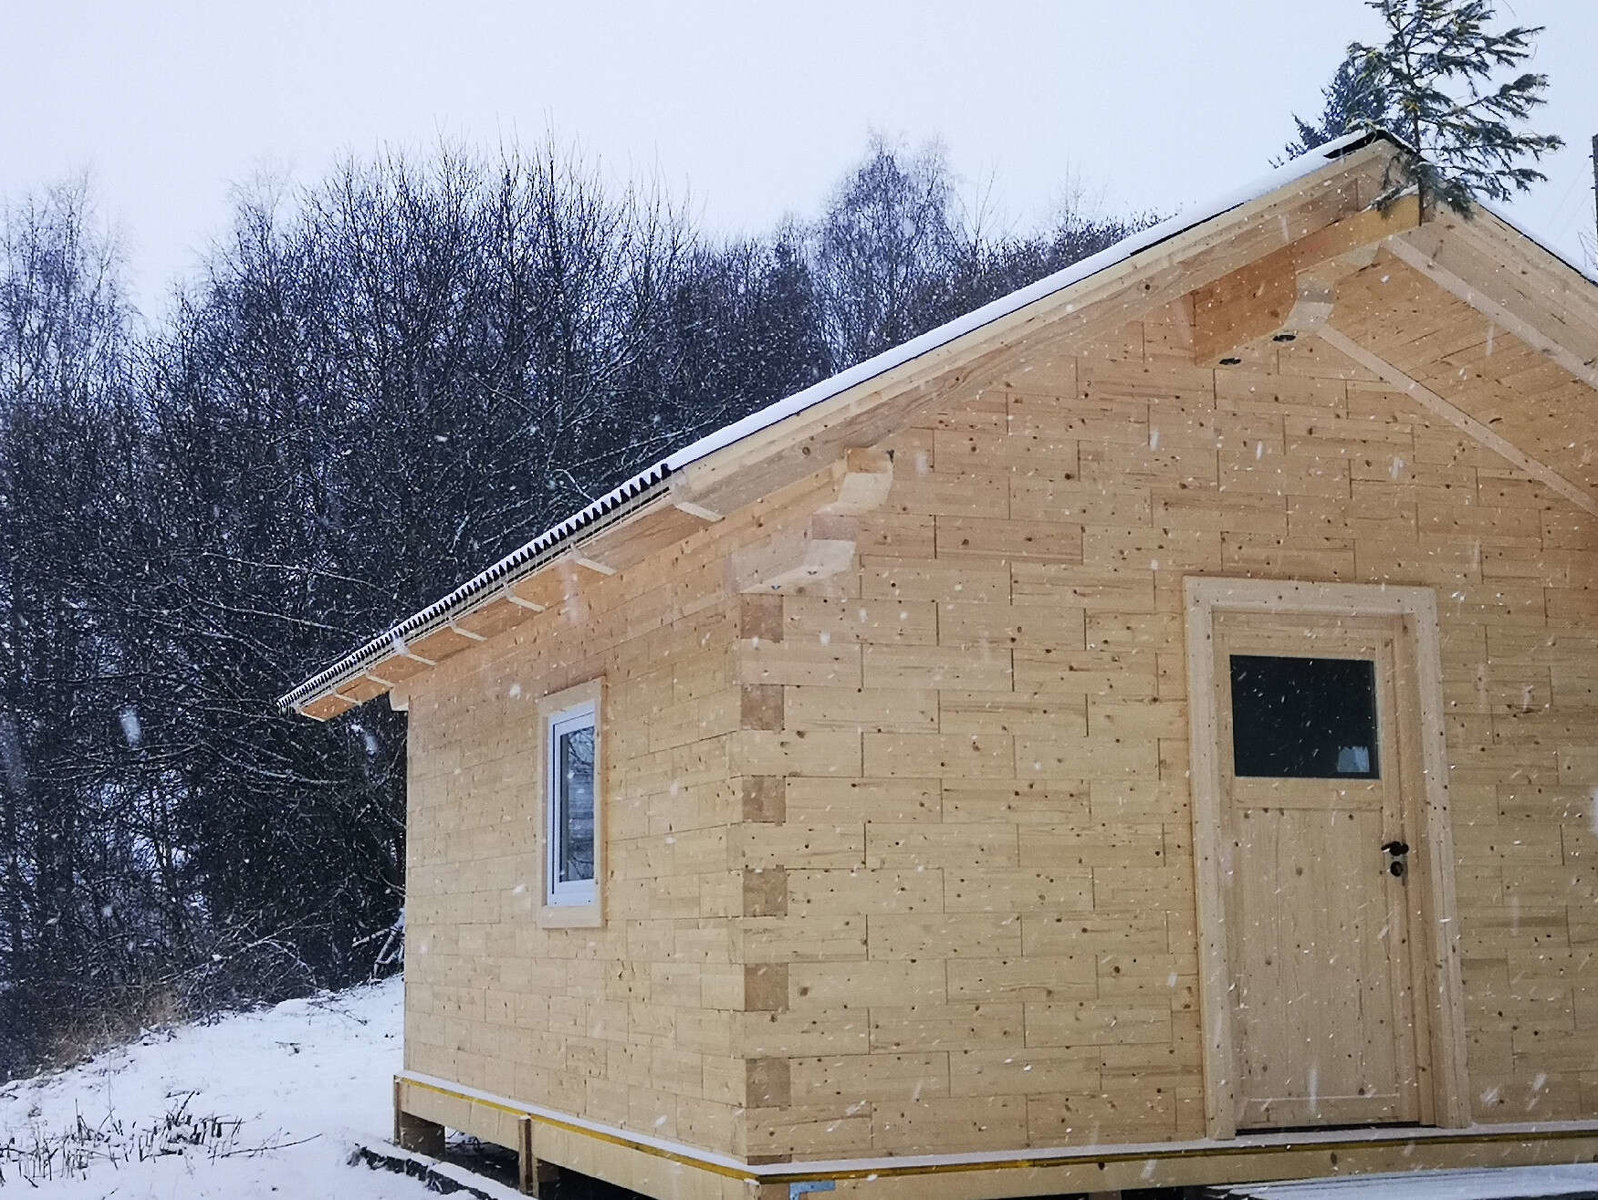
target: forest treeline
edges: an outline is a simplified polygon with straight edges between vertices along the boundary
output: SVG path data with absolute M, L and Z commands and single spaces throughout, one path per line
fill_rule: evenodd
M 742 241 L 708 236 L 656 190 L 607 188 L 582 162 L 548 149 L 480 155 L 460 149 L 351 162 L 293 195 L 242 195 L 202 269 L 158 320 L 134 311 L 117 252 L 81 187 L 18 199 L 0 213 L 0 1079 L 157 1019 L 340 985 L 393 966 L 393 930 L 403 902 L 404 717 L 377 704 L 327 726 L 277 712 L 272 701 L 296 681 L 678 445 L 1113 243 L 1147 221 L 1065 211 L 1044 229 L 994 232 L 972 216 L 940 156 L 875 143 L 818 216 Z

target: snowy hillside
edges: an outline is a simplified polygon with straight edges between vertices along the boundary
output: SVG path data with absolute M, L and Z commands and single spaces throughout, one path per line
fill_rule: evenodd
M 391 1077 L 401 1064 L 401 981 L 393 980 L 159 1033 L 60 1073 L 0 1085 L 0 1194 L 52 1197 L 228 1197 L 232 1200 L 270 1196 L 422 1197 L 429 1194 L 421 1182 L 347 1163 L 354 1143 L 386 1139 L 391 1129 Z M 43 1174 L 36 1191 L 24 1177 Z M 47 1162 L 35 1151 L 48 1147 Z

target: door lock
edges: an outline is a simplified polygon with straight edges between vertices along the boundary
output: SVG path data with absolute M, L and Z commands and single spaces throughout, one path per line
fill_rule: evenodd
M 1388 856 L 1388 872 L 1396 878 L 1404 878 L 1407 872 L 1407 859 L 1410 849 L 1408 844 L 1400 840 L 1394 840 L 1383 845 L 1382 849 Z

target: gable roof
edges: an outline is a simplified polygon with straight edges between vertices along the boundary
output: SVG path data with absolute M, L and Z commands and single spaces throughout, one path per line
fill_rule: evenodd
M 390 689 L 397 671 L 378 666 L 405 664 L 406 674 L 435 665 L 415 644 L 447 630 L 458 637 L 460 650 L 484 637 L 455 623 L 499 599 L 536 611 L 543 606 L 518 597 L 513 587 L 671 493 L 679 509 L 715 517 L 817 469 L 825 460 L 808 459 L 782 469 L 773 462 L 776 451 L 822 433 L 867 446 L 896 426 L 894 404 L 914 392 L 914 384 L 984 355 L 995 365 L 1022 333 L 1073 318 L 1083 330 L 1128 321 L 1163 298 L 1175 298 L 1275 251 L 1283 251 L 1368 209 L 1393 154 L 1407 149 L 1387 134 L 1358 133 L 1334 140 L 1212 201 L 1132 235 L 1113 246 L 695 440 L 649 466 L 428 605 L 388 628 L 279 697 L 278 706 L 325 719 Z M 1590 313 L 1594 344 L 1585 364 L 1598 363 L 1598 304 L 1595 299 Z M 1495 215 L 1494 219 L 1523 240 L 1531 240 Z

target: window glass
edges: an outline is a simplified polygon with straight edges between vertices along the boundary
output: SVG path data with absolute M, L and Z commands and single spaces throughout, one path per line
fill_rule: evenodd
M 1368 660 L 1251 655 L 1230 656 L 1235 776 L 1244 777 L 1316 778 L 1379 778 L 1374 663 Z
M 561 883 L 593 881 L 594 875 L 594 728 L 590 717 L 588 724 L 561 732 L 558 737 L 556 772 L 559 788 L 559 836 L 556 865 L 556 880 Z
M 596 759 L 597 737 L 595 706 L 587 704 L 550 716 L 547 723 L 547 868 L 547 902 L 554 905 L 586 905 L 596 903 Z

